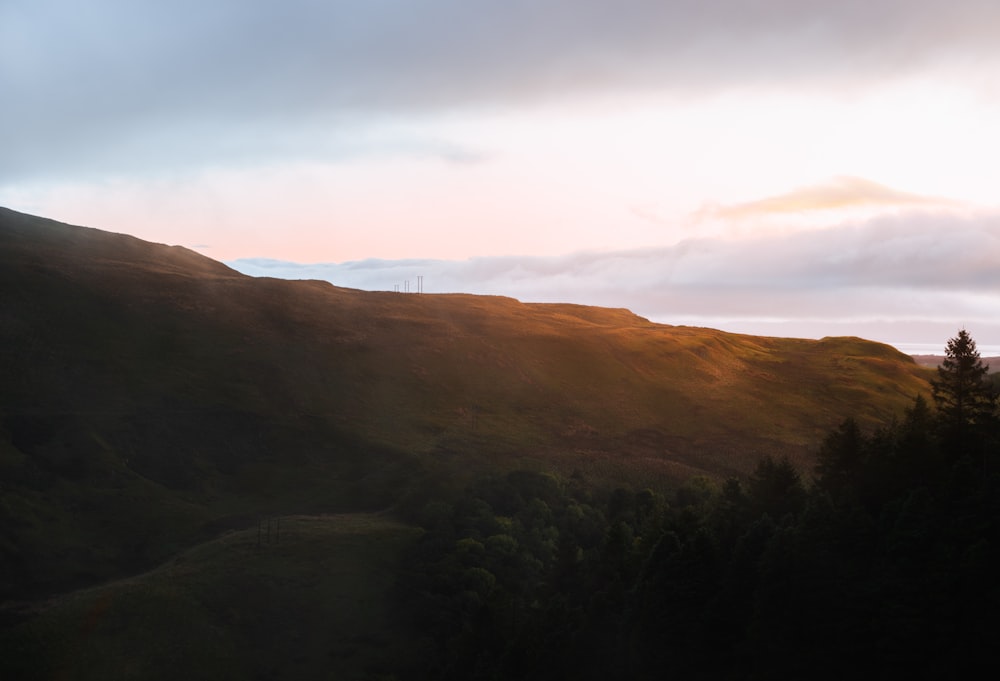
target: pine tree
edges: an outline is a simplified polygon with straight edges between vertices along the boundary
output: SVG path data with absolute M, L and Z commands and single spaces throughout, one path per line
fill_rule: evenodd
M 752 505 L 757 512 L 770 514 L 776 520 L 800 510 L 805 501 L 805 490 L 798 472 L 786 456 L 776 460 L 769 456 L 764 456 L 758 463 L 749 481 L 749 496 Z
M 955 425 L 970 425 L 979 423 L 993 414 L 995 403 L 989 383 L 985 380 L 989 367 L 983 364 L 975 342 L 964 328 L 955 337 L 949 340 L 946 347 L 946 356 L 937 370 L 938 376 L 932 383 L 934 399 L 939 411 L 946 420 Z
M 996 397 L 987 378 L 989 367 L 983 364 L 975 342 L 965 329 L 961 329 L 956 337 L 949 340 L 946 347 L 946 356 L 937 370 L 937 378 L 932 381 L 933 396 L 947 438 L 954 444 L 968 444 L 969 440 L 996 422 Z
M 816 470 L 816 483 L 819 488 L 835 494 L 840 494 L 850 487 L 859 484 L 864 462 L 864 438 L 855 419 L 849 417 L 838 428 L 827 435 L 820 448 Z

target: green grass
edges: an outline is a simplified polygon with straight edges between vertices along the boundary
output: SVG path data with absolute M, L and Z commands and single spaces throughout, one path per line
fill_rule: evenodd
M 363 679 L 404 669 L 419 651 L 419 633 L 408 631 L 394 613 L 390 595 L 399 556 L 420 535 L 418 530 L 369 513 L 323 516 L 286 516 L 272 520 L 269 542 L 265 528 L 259 545 L 257 527 L 229 533 L 183 552 L 160 567 L 145 574 L 57 597 L 27 622 L 0 635 L 0 675 L 4 678 L 143 679 L 340 678 Z

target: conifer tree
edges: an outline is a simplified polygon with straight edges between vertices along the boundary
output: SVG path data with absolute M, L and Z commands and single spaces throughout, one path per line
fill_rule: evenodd
M 989 367 L 983 364 L 975 342 L 964 328 L 953 338 L 948 340 L 946 348 L 946 356 L 937 370 L 938 375 L 936 380 L 932 381 L 933 396 L 938 409 L 948 422 L 958 425 L 967 425 L 981 422 L 983 418 L 991 415 L 995 405 L 993 396 L 986 378 Z
M 949 340 L 946 347 L 946 356 L 937 370 L 937 378 L 932 381 L 933 396 L 947 436 L 951 440 L 967 441 L 970 435 L 993 423 L 996 418 L 996 397 L 986 377 L 990 367 L 983 364 L 975 342 L 965 329 L 961 329 L 956 337 Z
M 832 493 L 840 493 L 859 482 L 864 461 L 864 448 L 865 440 L 855 419 L 849 417 L 838 428 L 827 435 L 820 448 L 816 470 L 818 487 Z

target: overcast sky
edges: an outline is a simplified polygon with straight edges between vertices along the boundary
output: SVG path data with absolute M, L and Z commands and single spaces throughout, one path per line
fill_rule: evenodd
M 2 0 L 0 9 L 0 206 L 191 248 L 257 275 L 326 278 L 339 285 L 390 290 L 422 274 L 425 292 L 464 291 L 625 307 L 654 320 L 786 336 L 860 335 L 887 342 L 941 347 L 963 325 L 984 349 L 1000 351 L 1000 7 L 996 0 L 416 0 L 150 1 Z

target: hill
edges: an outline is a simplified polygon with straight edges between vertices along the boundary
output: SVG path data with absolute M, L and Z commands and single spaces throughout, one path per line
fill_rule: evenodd
M 393 620 L 390 596 L 399 554 L 413 544 L 420 531 L 385 518 L 368 514 L 276 517 L 261 537 L 256 528 L 231 532 L 182 552 L 154 570 L 130 578 L 60 596 L 36 607 L 32 621 L 0 633 L 0 649 L 30 651 L 34 654 L 0 656 L 0 675 L 9 679 L 76 678 L 80 679 L 275 678 L 371 678 L 407 667 L 419 650 L 419 637 Z
M 946 357 L 943 355 L 911 355 L 916 363 L 921 366 L 932 368 L 937 368 Z M 981 359 L 983 363 L 989 367 L 990 373 L 994 373 L 1000 372 L 1000 357 L 983 356 Z
M 500 297 L 362 292 L 319 282 L 250 278 L 194 252 L 0 209 L 0 474 L 5 489 L 0 514 L 0 595 L 6 598 L 54 592 L 147 568 L 228 528 L 246 527 L 263 514 L 417 509 L 439 489 L 487 471 L 531 468 L 578 474 L 611 485 L 677 482 L 696 474 L 719 476 L 747 473 L 762 454 L 786 454 L 808 471 L 817 439 L 849 414 L 870 426 L 887 421 L 928 388 L 928 371 L 891 347 L 855 338 L 779 339 L 652 323 L 626 310 L 520 302 Z

